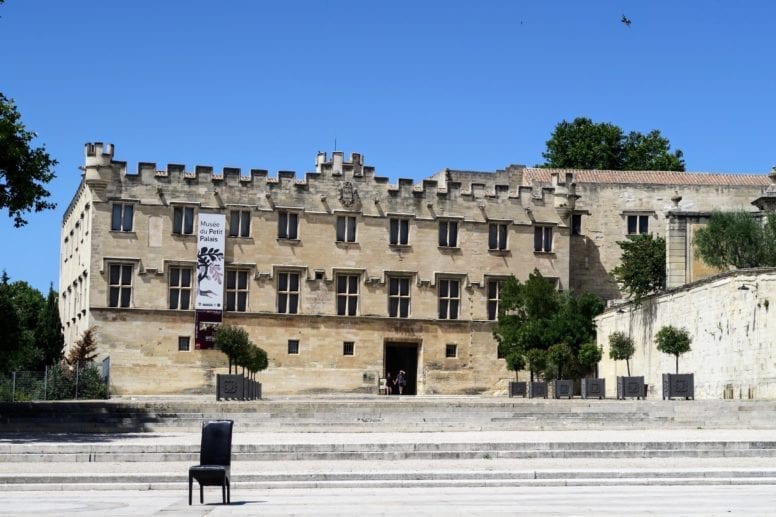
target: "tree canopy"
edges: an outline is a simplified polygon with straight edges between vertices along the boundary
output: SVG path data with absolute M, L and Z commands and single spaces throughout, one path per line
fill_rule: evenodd
M 661 135 L 660 130 L 653 130 L 645 135 L 639 132 L 632 131 L 627 134 L 619 127 L 610 123 L 595 123 L 590 118 L 579 117 L 570 122 L 564 120 L 557 124 L 550 138 L 546 143 L 546 151 L 542 154 L 545 160 L 543 167 L 609 170 L 648 170 L 685 171 L 685 165 L 682 150 L 670 151 L 670 141 Z
M 542 276 L 538 271 L 534 271 L 523 284 L 513 276 L 506 280 L 501 290 L 498 319 L 494 332 L 501 353 L 507 360 L 507 367 L 514 370 L 517 366 L 522 370 L 527 362 L 532 373 L 539 371 L 530 353 L 533 349 L 545 353 L 552 345 L 566 345 L 572 354 L 572 359 L 563 359 L 550 374 L 555 375 L 573 374 L 579 369 L 575 359 L 581 345 L 595 340 L 596 331 L 593 318 L 603 310 L 603 302 L 596 296 L 589 294 L 579 295 L 557 291 L 552 283 Z M 517 357 L 525 357 L 522 361 Z
M 56 363 L 62 356 L 62 350 L 64 343 L 58 311 L 58 295 L 51 287 L 47 298 L 24 281 L 12 281 L 4 271 L 0 279 L 0 358 L 0 372 L 19 370 L 41 370 Z
M 14 102 L 0 93 L 0 209 L 7 209 L 9 217 L 13 218 L 15 227 L 20 227 L 27 223 L 23 215 L 31 211 L 37 212 L 54 208 L 55 204 L 48 201 L 50 193 L 43 187 L 55 177 L 53 169 L 57 162 L 49 156 L 44 147 L 34 147 L 30 144 L 37 134 L 26 129 Z
M 654 237 L 650 234 L 639 234 L 617 243 L 622 250 L 622 254 L 619 265 L 614 268 L 611 273 L 638 306 L 644 296 L 664 290 L 666 285 L 666 246 L 665 239 L 661 237 Z
M 613 360 L 625 360 L 628 376 L 630 376 L 630 370 L 629 361 L 635 353 L 635 347 L 632 338 L 624 333 L 619 331 L 616 331 L 609 335 L 609 357 Z
M 707 225 L 697 231 L 693 240 L 696 255 L 709 265 L 723 270 L 729 267 L 744 268 L 776 266 L 776 214 L 769 214 L 765 225 L 761 224 L 752 214 L 744 211 L 724 212 L 718 211 L 713 213 Z
M 679 373 L 678 361 L 681 354 L 691 351 L 691 340 L 689 333 L 686 329 L 680 329 L 670 325 L 661 327 L 655 336 L 655 340 L 658 350 L 667 354 L 674 355 L 676 359 L 676 373 Z

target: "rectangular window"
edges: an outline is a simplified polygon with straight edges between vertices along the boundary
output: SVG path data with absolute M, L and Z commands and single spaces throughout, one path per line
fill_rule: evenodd
M 277 276 L 277 312 L 283 314 L 298 314 L 299 294 L 300 274 L 295 272 L 280 272 Z
M 337 275 L 337 315 L 345 316 L 353 316 L 357 315 L 358 299 L 358 293 L 359 275 L 343 275 Z
M 293 212 L 283 211 L 279 212 L 278 227 L 278 238 L 281 239 L 294 240 L 298 239 L 298 214 Z
M 457 247 L 458 221 L 439 221 L 439 247 L 448 247 L 453 248 Z
M 288 340 L 288 354 L 291 355 L 298 355 L 299 353 L 299 340 Z
M 347 342 L 343 342 L 343 355 L 346 356 L 354 356 L 354 342 L 350 341 L 345 341 Z
M 460 281 L 452 279 L 440 279 L 438 283 L 439 313 L 439 319 L 449 319 L 453 320 L 458 319 L 460 300 Z
M 408 245 L 409 241 L 409 220 L 407 219 L 392 218 L 390 221 L 390 245 Z
M 356 242 L 356 216 L 338 216 L 336 220 L 336 242 Z
M 457 345 L 455 344 L 446 344 L 445 357 L 448 358 L 456 358 L 457 356 Z
M 507 249 L 507 224 L 503 223 L 491 223 L 489 226 L 489 250 L 502 251 Z
M 111 230 L 114 231 L 131 232 L 133 228 L 133 217 L 134 205 L 129 203 L 114 203 L 112 207 L 112 213 Z
M 572 235 L 582 235 L 582 214 L 572 214 L 571 221 L 571 231 Z
M 488 320 L 497 320 L 498 316 L 499 298 L 503 281 L 497 280 L 489 280 L 487 284 L 487 312 Z
M 180 336 L 178 339 L 178 350 L 181 351 L 189 351 L 190 347 L 190 337 L 186 336 Z
M 173 234 L 186 235 L 190 235 L 194 233 L 194 207 L 188 206 L 175 206 L 173 209 L 173 228 L 172 230 Z
M 536 226 L 534 229 L 534 252 L 552 252 L 552 240 L 553 228 L 550 226 Z
M 391 277 L 388 282 L 389 286 L 388 301 L 388 313 L 389 317 L 402 318 L 408 318 L 410 306 L 410 277 Z
M 226 270 L 226 311 L 237 312 L 247 312 L 248 280 L 249 272 L 245 270 Z
M 230 218 L 229 237 L 249 237 L 250 233 L 250 228 L 251 212 L 248 210 L 232 210 L 230 213 Z
M 627 235 L 647 234 L 649 231 L 649 215 L 627 215 Z
M 133 265 L 129 264 L 111 264 L 109 267 L 109 299 L 108 303 L 109 307 L 120 307 L 125 308 L 130 307 L 132 284 L 132 279 Z
M 192 269 L 183 267 L 171 267 L 169 271 L 169 309 L 188 310 L 190 306 L 192 282 Z

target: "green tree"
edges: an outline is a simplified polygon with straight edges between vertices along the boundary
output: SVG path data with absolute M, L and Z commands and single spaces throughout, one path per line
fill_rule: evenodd
M 674 355 L 676 360 L 676 373 L 679 373 L 678 359 L 681 354 L 691 351 L 691 339 L 687 330 L 674 327 L 670 325 L 664 326 L 656 333 L 655 338 L 658 350 L 664 353 Z
M 617 241 L 622 251 L 620 264 L 613 269 L 611 273 L 638 306 L 644 296 L 664 290 L 666 283 L 666 246 L 665 239 L 661 237 L 654 237 L 650 234 L 634 235 L 623 241 Z
M 498 321 L 494 329 L 494 336 L 499 344 L 499 351 L 505 359 L 517 361 L 531 349 L 547 350 L 551 345 L 562 343 L 570 348 L 572 356 L 576 356 L 579 348 L 583 343 L 595 340 L 596 336 L 594 318 L 603 311 L 604 305 L 600 298 L 590 294 L 561 293 L 556 290 L 553 283 L 544 278 L 538 271 L 534 271 L 524 283 L 512 277 L 505 281 L 500 292 Z M 565 363 L 567 373 L 573 373 L 578 366 L 573 358 Z M 509 361 L 506 366 L 511 369 Z
M 651 131 L 646 135 L 636 132 L 631 132 L 626 136 L 621 128 L 611 123 L 594 123 L 590 118 L 579 117 L 570 122 L 564 120 L 557 124 L 550 138 L 546 143 L 546 151 L 542 153 L 546 161 L 542 167 L 611 170 L 659 170 L 684 171 L 683 153 L 679 150 L 670 152 L 670 142 L 656 130 Z
M 505 356 L 505 360 L 507 369 L 515 372 L 515 380 L 518 381 L 518 371 L 525 369 L 526 363 L 525 356 L 522 354 L 512 349 L 509 354 Z
M 0 371 L 7 372 L 14 370 L 22 336 L 22 327 L 15 306 L 7 273 L 3 271 L 0 281 L 0 319 Z
M 776 266 L 776 214 L 769 214 L 764 226 L 749 213 L 744 211 L 721 212 L 717 211 L 712 214 L 707 225 L 697 231 L 693 240 L 696 255 L 709 265 L 721 269 L 725 269 L 731 266 L 738 268 L 746 268 L 772 266 Z
M 33 367 L 36 369 L 43 369 L 43 367 L 52 365 L 56 363 L 62 358 L 64 343 L 64 339 L 58 307 L 58 295 L 51 285 L 49 291 L 44 308 L 43 306 L 35 330 L 35 344 L 41 355 L 41 362 Z
M 595 342 L 588 342 L 581 346 L 578 353 L 578 361 L 582 367 L 586 369 L 587 372 L 594 371 L 594 376 L 598 378 L 598 364 L 602 358 L 602 349 L 596 345 Z
M 250 347 L 250 352 L 248 355 L 245 366 L 251 374 L 251 378 L 255 380 L 255 377 L 258 372 L 265 370 L 268 366 L 268 359 L 266 351 L 256 345 Z
M 533 383 L 536 373 L 544 371 L 547 366 L 547 355 L 545 350 L 536 348 L 527 350 L 525 357 L 530 373 L 530 381 Z
M 494 331 L 494 335 L 499 344 L 502 355 L 507 358 L 513 351 L 521 355 L 531 348 L 546 349 L 551 343 L 551 320 L 557 313 L 560 306 L 560 296 L 554 286 L 535 270 L 523 284 L 513 276 L 505 281 L 500 293 L 498 321 Z
M 87 365 L 95 360 L 97 356 L 97 346 L 95 334 L 96 330 L 94 326 L 86 329 L 82 335 L 69 350 L 65 358 L 66 361 L 71 367 Z
M 574 357 L 573 353 L 569 345 L 562 343 L 557 343 L 549 347 L 546 354 L 548 363 L 554 368 L 555 372 L 554 372 L 557 379 L 563 379 L 565 370 L 563 369 L 573 361 Z
M 613 360 L 625 360 L 628 376 L 631 376 L 629 361 L 635 353 L 635 347 L 632 338 L 619 330 L 609 335 L 609 357 Z
M 36 137 L 35 133 L 26 129 L 14 102 L 0 93 L 0 209 L 7 209 L 9 217 L 13 218 L 15 227 L 24 226 L 27 222 L 22 215 L 32 211 L 37 212 L 54 208 L 55 204 L 47 200 L 50 194 L 43 186 L 55 177 L 53 168 L 58 163 L 49 156 L 44 147 L 33 148 L 30 143 Z
M 216 349 L 220 350 L 228 357 L 229 373 L 231 374 L 233 363 L 235 366 L 235 374 L 237 370 L 238 363 L 244 363 L 246 357 L 251 344 L 247 331 L 239 327 L 228 325 L 222 325 L 216 330 L 214 342 Z

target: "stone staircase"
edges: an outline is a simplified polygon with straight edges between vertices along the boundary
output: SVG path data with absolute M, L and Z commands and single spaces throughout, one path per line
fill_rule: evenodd
M 397 432 L 424 432 L 502 430 L 560 430 L 697 428 L 736 429 L 776 429 L 776 401 L 733 400 L 717 401 L 608 400 L 555 400 L 448 397 L 366 397 L 334 399 L 290 399 L 217 402 L 203 399 L 163 401 L 115 400 L 107 401 L 0 403 L 0 433 L 38 432 L 95 433 L 198 432 L 204 420 L 227 418 L 235 420 L 235 431 L 371 432 L 390 430 Z
M 218 403 L 207 400 L 128 400 L 0 404 L 0 491 L 27 490 L 183 489 L 188 467 L 198 461 L 201 422 L 221 418 L 234 419 L 233 469 L 236 489 L 349 487 L 596 485 L 651 484 L 776 484 L 776 401 L 686 401 L 542 400 L 459 397 L 366 397 L 355 398 L 308 398 Z

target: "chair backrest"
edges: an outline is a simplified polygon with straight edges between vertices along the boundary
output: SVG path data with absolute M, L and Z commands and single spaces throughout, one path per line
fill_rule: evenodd
M 200 455 L 200 464 L 205 465 L 230 465 L 231 459 L 231 449 L 233 422 L 232 420 L 219 420 L 207 422 L 202 429 L 202 433 Z

